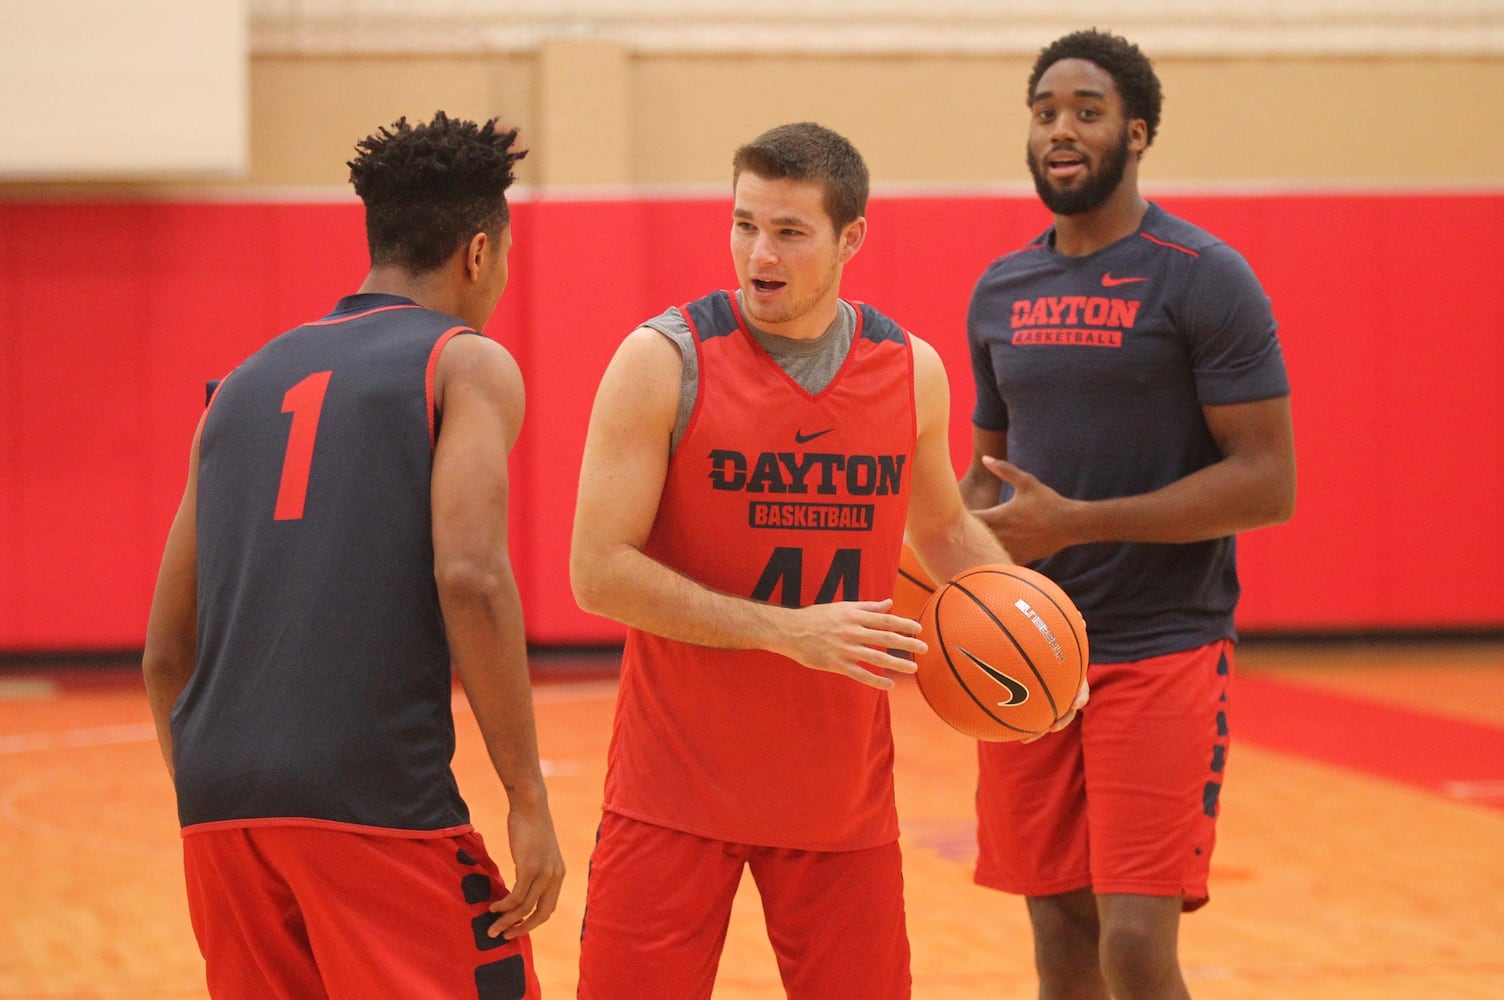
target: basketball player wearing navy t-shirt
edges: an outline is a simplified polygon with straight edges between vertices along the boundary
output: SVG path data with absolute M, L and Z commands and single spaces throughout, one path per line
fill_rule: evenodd
M 1150 63 L 1137 48 L 1115 35 L 1085 30 L 1061 38 L 1040 52 L 1029 82 L 1028 160 L 1039 196 L 1055 215 L 1055 225 L 1033 243 L 992 263 L 975 287 L 967 324 L 977 391 L 973 456 L 962 491 L 1014 557 L 1057 580 L 1082 610 L 1091 640 L 1091 700 L 1075 727 L 1033 744 L 980 744 L 978 883 L 1027 896 L 1043 997 L 1154 1000 L 1188 997 L 1177 954 L 1179 914 L 1203 905 L 1228 742 L 1234 611 L 1239 592 L 1234 559 L 1235 533 L 1288 519 L 1294 507 L 1295 467 L 1287 378 L 1269 301 L 1245 260 L 1222 241 L 1144 201 L 1136 184 L 1139 161 L 1158 129 L 1162 91 Z
M 193 443 L 187 487 L 168 538 L 149 622 L 143 666 L 157 727 L 178 799 L 191 918 L 214 997 L 463 997 L 510 1000 L 539 996 L 528 936 L 555 908 L 563 871 L 539 765 L 519 602 L 506 551 L 507 455 L 524 417 L 521 373 L 505 348 L 479 334 L 506 285 L 510 230 L 505 192 L 513 178 L 516 131 L 447 118 L 441 111 L 430 124 L 397 123 L 360 142 L 350 177 L 365 206 L 372 267 L 361 288 L 324 317 L 280 335 L 239 365 L 215 389 Z M 516 869 L 510 892 L 471 822 L 453 775 L 452 670 L 458 672 L 508 799 L 509 846 Z

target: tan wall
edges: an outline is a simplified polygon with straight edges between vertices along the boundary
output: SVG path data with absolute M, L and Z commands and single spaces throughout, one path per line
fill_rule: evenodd
M 535 189 L 714 186 L 726 183 L 730 150 L 764 128 L 785 121 L 814 118 L 849 135 L 867 155 L 878 185 L 965 186 L 1023 185 L 1024 87 L 1030 60 L 1025 57 L 668 55 L 633 54 L 616 42 L 565 40 L 528 54 L 424 57 L 262 56 L 253 59 L 251 79 L 251 171 L 229 187 L 342 187 L 355 140 L 401 115 L 426 118 L 437 108 L 472 118 L 498 115 L 523 127 L 532 155 L 522 164 L 521 181 Z M 1166 89 L 1165 120 L 1145 171 L 1145 186 L 1248 183 L 1281 186 L 1504 186 L 1504 58 L 1324 58 L 1165 58 L 1156 62 Z
M 814 118 L 849 135 L 867 155 L 878 183 L 957 185 L 1023 183 L 1024 87 L 1030 59 L 992 57 L 870 57 L 636 56 L 609 42 L 557 42 L 535 56 L 419 59 L 257 59 L 253 69 L 253 184 L 341 184 L 350 142 L 398 114 L 424 117 L 440 106 L 455 114 L 502 116 L 522 125 L 535 152 L 524 164 L 524 182 L 541 187 L 588 185 L 716 185 L 726 182 L 730 150 L 765 127 L 785 121 Z M 1162 59 L 1157 64 L 1166 92 L 1165 117 L 1145 175 L 1149 182 L 1262 182 L 1359 186 L 1388 184 L 1499 185 L 1504 173 L 1504 59 Z
M 447 57 L 343 57 L 339 58 L 263 57 L 253 58 L 251 76 L 251 172 L 246 182 L 255 185 L 344 185 L 348 179 L 345 163 L 352 157 L 354 142 L 402 116 L 427 120 L 437 108 L 455 116 L 483 119 L 498 114 L 518 122 L 533 118 L 536 105 L 534 59 Z

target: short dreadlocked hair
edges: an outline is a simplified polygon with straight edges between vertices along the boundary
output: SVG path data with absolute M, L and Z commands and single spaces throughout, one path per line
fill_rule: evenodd
M 430 122 L 411 126 L 405 117 L 356 143 L 357 156 L 347 164 L 354 189 L 365 205 L 367 237 L 372 266 L 399 266 L 416 275 L 436 270 L 476 233 L 499 234 L 511 221 L 505 191 L 514 181 L 513 167 L 528 151 L 513 149 L 518 129 L 498 130 L 496 118 L 483 124 L 450 118 L 441 109 Z
M 824 189 L 823 204 L 838 233 L 865 213 L 869 192 L 869 173 L 862 156 L 846 138 L 811 121 L 774 127 L 736 150 L 733 158 L 733 186 L 744 171 L 766 179 L 820 182 Z
M 1127 118 L 1144 120 L 1147 128 L 1146 146 L 1152 144 L 1159 125 L 1163 98 L 1161 85 L 1150 60 L 1137 46 L 1118 35 L 1092 28 L 1065 35 L 1042 49 L 1036 59 L 1028 83 L 1026 103 L 1031 105 L 1040 79 L 1053 63 L 1066 59 L 1082 59 L 1093 63 L 1110 75 L 1123 101 Z

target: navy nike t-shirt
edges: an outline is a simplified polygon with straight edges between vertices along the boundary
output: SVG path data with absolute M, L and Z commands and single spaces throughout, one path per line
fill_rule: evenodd
M 977 394 L 974 424 L 1007 433 L 1008 459 L 1066 497 L 1093 500 L 1140 494 L 1161 488 L 1221 459 L 1200 408 L 1287 396 L 1290 390 L 1269 298 L 1241 254 L 1210 234 L 1151 205 L 1137 231 L 1087 256 L 1071 257 L 1053 250 L 1053 230 L 993 262 L 975 285 L 968 316 L 968 336 Z M 1192 544 L 1094 543 L 1070 547 L 1032 565 L 1064 587 L 1086 617 L 1093 662 L 1121 662 L 1176 652 L 1234 635 L 1233 614 L 1239 594 L 1233 536 Z

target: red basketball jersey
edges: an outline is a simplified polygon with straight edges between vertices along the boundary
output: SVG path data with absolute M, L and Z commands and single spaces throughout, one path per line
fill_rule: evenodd
M 791 379 L 748 333 L 729 294 L 719 292 L 681 308 L 694 334 L 700 376 L 695 408 L 670 465 L 648 554 L 703 584 L 723 592 L 786 606 L 891 597 L 902 545 L 916 428 L 911 347 L 902 329 L 870 307 L 858 306 L 855 336 L 844 364 L 826 389 L 812 395 Z M 792 849 L 852 851 L 891 842 L 898 834 L 892 777 L 893 752 L 887 694 L 838 675 L 811 670 L 775 653 L 696 647 L 629 629 L 606 779 L 606 810 L 714 839 Z

